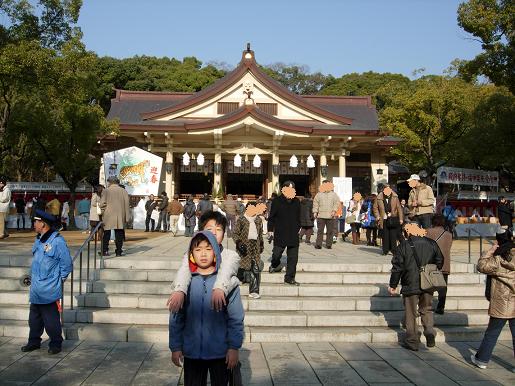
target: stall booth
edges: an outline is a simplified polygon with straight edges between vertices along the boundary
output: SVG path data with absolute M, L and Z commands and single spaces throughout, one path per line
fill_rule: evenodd
M 499 174 L 495 171 L 489 171 L 448 167 L 440 167 L 437 171 L 437 195 L 445 197 L 443 206 L 450 205 L 456 217 L 456 225 L 455 230 L 458 237 L 494 237 L 496 232 L 499 228 L 497 211 L 498 199 L 501 195 L 510 201 L 515 199 L 515 194 L 498 192 L 499 180 Z
M 12 193 L 9 211 L 7 218 L 7 227 L 10 229 L 18 229 L 18 216 L 16 208 L 16 202 L 20 200 L 25 204 L 25 209 L 23 214 L 25 229 L 31 229 L 32 224 L 31 220 L 31 216 L 34 202 L 39 198 L 47 202 L 55 198 L 59 200 L 62 209 L 62 204 L 70 199 L 70 193 L 68 187 L 62 182 L 56 181 L 50 182 L 8 182 L 8 186 Z M 75 207 L 77 212 L 78 204 L 78 202 L 84 199 L 90 199 L 93 189 L 91 185 L 87 183 L 80 183 L 76 190 L 75 201 Z M 83 219 L 75 212 L 75 222 L 79 229 L 87 229 L 88 224 L 85 224 Z M 23 222 L 20 217 L 19 227 L 23 229 Z

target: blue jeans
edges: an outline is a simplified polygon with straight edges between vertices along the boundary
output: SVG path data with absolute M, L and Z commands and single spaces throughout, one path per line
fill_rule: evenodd
M 490 359 L 498 338 L 506 322 L 507 322 L 508 320 L 512 336 L 514 350 L 515 352 L 515 319 L 499 319 L 501 318 L 490 317 L 489 323 L 480 346 L 476 354 L 476 359 L 485 364 L 487 364 Z

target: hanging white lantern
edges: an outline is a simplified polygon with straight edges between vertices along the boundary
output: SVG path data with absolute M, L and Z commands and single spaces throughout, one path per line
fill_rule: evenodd
M 309 168 L 315 168 L 315 161 L 312 155 L 310 154 L 307 159 L 306 162 L 306 166 Z
M 261 160 L 259 156 L 259 155 L 256 154 L 253 159 L 253 165 L 255 168 L 259 168 L 261 165 Z
M 242 159 L 240 155 L 238 154 L 237 153 L 234 157 L 234 166 L 237 167 L 241 167 L 242 163 Z
M 294 155 L 292 155 L 290 159 L 290 164 L 289 162 L 290 167 L 295 168 L 298 166 L 298 160 L 296 156 Z
M 202 153 L 199 153 L 197 157 L 197 165 L 198 165 L 202 166 L 204 163 L 204 157 Z
M 182 161 L 183 165 L 188 166 L 190 163 L 190 157 L 187 152 L 185 153 L 184 153 L 182 157 Z

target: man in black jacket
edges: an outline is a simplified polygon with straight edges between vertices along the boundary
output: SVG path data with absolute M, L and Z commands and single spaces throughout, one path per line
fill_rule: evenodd
M 499 221 L 501 226 L 507 227 L 508 229 L 512 230 L 513 226 L 512 217 L 512 211 L 510 206 L 508 202 L 505 198 L 504 196 L 500 196 L 499 199 L 499 203 L 497 208 L 498 210 L 498 215 Z
M 161 194 L 161 201 L 158 203 L 157 207 L 159 211 L 159 216 L 156 231 L 160 231 L 161 229 L 161 224 L 163 224 L 162 228 L 162 232 L 166 232 L 168 228 L 167 219 L 167 209 L 169 200 L 166 192 L 164 190 Z
M 149 197 L 145 204 L 146 215 L 145 224 L 145 228 L 146 226 L 145 232 L 149 232 L 149 226 L 151 222 L 151 231 L 154 232 L 155 228 L 155 220 L 151 218 L 153 210 L 156 208 L 157 204 L 157 202 L 156 202 L 153 194 L 149 194 L 151 195 Z
M 428 348 L 435 346 L 435 335 L 432 305 L 433 293 L 423 292 L 420 287 L 420 272 L 419 267 L 429 264 L 435 264 L 440 270 L 443 265 L 443 256 L 438 245 L 435 241 L 423 236 L 426 232 L 416 224 L 405 224 L 404 231 L 407 239 L 400 243 L 392 259 L 392 268 L 388 291 L 392 297 L 395 293 L 400 280 L 402 287 L 401 292 L 403 299 L 405 311 L 406 335 L 403 347 L 417 352 L 420 341 L 418 333 L 417 314 L 420 314 Z
M 297 262 L 298 262 L 300 219 L 300 201 L 295 197 L 294 184 L 292 181 L 285 181 L 282 186 L 282 194 L 273 200 L 268 218 L 268 227 L 269 237 L 273 236 L 274 244 L 272 254 L 272 261 L 269 270 L 270 273 L 277 272 L 281 272 L 283 267 L 280 261 L 283 252 L 286 247 L 287 251 L 287 262 L 286 273 L 284 279 L 285 283 L 298 286 L 299 284 L 295 279 Z

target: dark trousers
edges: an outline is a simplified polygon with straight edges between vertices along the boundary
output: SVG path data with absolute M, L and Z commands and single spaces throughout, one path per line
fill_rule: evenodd
M 62 330 L 60 318 L 60 314 L 58 310 L 57 303 L 55 302 L 48 304 L 30 304 L 29 321 L 28 321 L 30 329 L 28 343 L 29 346 L 39 346 L 41 343 L 41 336 L 45 329 L 50 339 L 49 347 L 54 347 L 61 348 L 63 339 L 62 336 Z
M 185 231 L 184 235 L 188 237 L 190 237 L 194 234 L 193 233 L 195 226 L 193 225 L 185 225 Z
M 476 354 L 475 354 L 477 359 L 485 364 L 488 363 L 492 355 L 493 350 L 496 344 L 498 338 L 507 321 L 511 331 L 514 350 L 515 355 L 515 318 L 509 319 L 503 319 L 492 317 L 490 317 L 488 326 L 480 346 Z
M 373 228 L 366 228 L 366 233 L 367 243 L 375 245 L 377 242 L 377 228 L 375 227 Z
M 287 265 L 286 269 L 285 280 L 291 280 L 295 279 L 297 262 L 298 262 L 298 256 L 299 246 L 289 246 L 287 247 L 274 245 L 272 252 L 272 258 L 271 265 L 273 269 L 279 266 L 282 254 L 286 247 L 287 251 Z
M 156 229 L 159 231 L 160 229 L 161 231 L 161 224 L 163 224 L 162 226 L 162 230 L 165 231 L 167 230 L 167 214 L 166 210 L 162 210 L 164 211 L 159 212 L 159 217 Z
M 22 223 L 22 227 L 21 229 L 25 229 L 25 217 L 23 213 L 17 213 L 17 230 L 21 230 L 20 229 L 20 219 Z
M 151 223 L 151 231 L 154 231 L 155 227 L 155 220 L 151 218 L 151 214 L 147 214 L 146 216 L 145 223 L 146 231 L 149 231 L 149 226 Z
M 211 385 L 214 386 L 226 386 L 228 382 L 228 372 L 226 363 L 224 358 L 210 360 L 192 359 L 184 357 L 184 386 L 205 386 L 207 383 L 207 374 L 209 370 Z
M 328 248 L 332 246 L 334 233 L 336 228 L 335 224 L 337 219 L 329 218 L 331 219 L 317 218 L 317 231 L 316 246 L 321 247 L 323 242 L 324 228 L 327 228 L 326 235 L 326 245 Z
M 447 286 L 438 290 L 438 303 L 436 309 L 437 311 L 441 311 L 443 312 L 445 308 L 446 299 L 447 291 Z M 448 278 L 449 274 L 443 274 L 444 279 L 447 284 L 448 282 Z
M 124 236 L 124 230 L 122 229 L 115 229 L 115 247 L 116 247 L 115 251 L 116 255 L 121 255 L 122 251 Z M 111 230 L 104 230 L 102 248 L 104 253 L 107 253 L 109 248 L 109 243 L 111 234 Z
M 401 227 L 388 228 L 385 223 L 383 228 L 382 237 L 382 246 L 383 254 L 387 254 L 390 250 L 392 253 L 395 253 L 397 246 L 397 241 L 400 241 L 401 235 Z
M 428 229 L 431 228 L 432 224 L 432 219 L 433 215 L 429 213 L 428 214 L 424 214 L 415 216 L 415 220 L 419 225 L 420 227 L 424 229 Z
M 428 293 L 424 293 L 417 295 L 403 296 L 403 299 L 405 311 L 406 335 L 405 342 L 411 348 L 417 349 L 420 343 L 420 339 L 418 333 L 417 316 L 420 315 L 424 331 L 424 336 L 433 335 L 431 336 L 436 336 L 434 328 L 434 323 L 432 307 L 432 303 L 433 295 Z
M 301 227 L 301 229 L 299 233 L 299 236 L 302 240 L 302 238 L 305 234 L 306 238 L 305 240 L 307 244 L 308 243 L 310 242 L 310 239 L 313 234 L 313 226 L 309 226 L 311 227 Z

